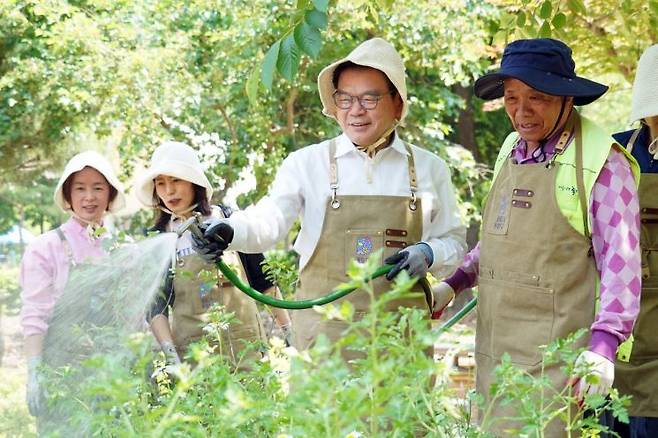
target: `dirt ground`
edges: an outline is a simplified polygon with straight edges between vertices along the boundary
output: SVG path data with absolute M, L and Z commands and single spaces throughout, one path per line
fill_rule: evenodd
M 23 340 L 20 328 L 18 315 L 1 315 L 0 320 L 0 330 L 2 351 L 0 355 L 0 436 L 9 437 L 32 437 L 36 436 L 34 420 L 28 413 L 25 398 L 26 364 L 23 349 Z

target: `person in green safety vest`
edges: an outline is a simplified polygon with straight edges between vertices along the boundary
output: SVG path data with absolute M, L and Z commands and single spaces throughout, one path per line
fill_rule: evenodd
M 606 92 L 607 87 L 576 75 L 570 47 L 555 39 L 529 39 L 511 42 L 505 49 L 500 70 L 483 76 L 475 82 L 475 94 L 486 101 L 503 97 L 505 109 L 515 131 L 505 139 L 495 164 L 494 180 L 484 211 L 480 242 L 454 274 L 434 288 L 439 307 L 447 305 L 456 292 L 479 285 L 475 354 L 477 369 L 476 388 L 490 410 L 489 420 L 498 419 L 487 427 L 497 434 L 506 435 L 521 424 L 501 418 L 518 415 L 518 405 L 502 406 L 489 398 L 495 367 L 500 364 L 502 354 L 509 354 L 512 363 L 534 376 L 544 374 L 558 390 L 572 383 L 578 397 L 596 393 L 605 395 L 613 383 L 616 348 L 629 336 L 638 312 L 640 291 L 639 213 L 637 187 L 639 178 L 637 164 L 613 138 L 573 108 L 593 102 Z M 575 346 L 585 348 L 576 361 L 577 368 L 586 362 L 597 379 L 572 379 L 561 371 L 561 363 L 543 366 L 540 347 L 582 328 L 590 330 Z M 565 436 L 565 424 L 556 419 L 547 426 L 542 436 Z

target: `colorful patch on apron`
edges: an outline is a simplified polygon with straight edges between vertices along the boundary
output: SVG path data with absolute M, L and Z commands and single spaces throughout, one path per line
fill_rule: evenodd
M 372 252 L 373 250 L 373 243 L 372 239 L 368 236 L 363 236 L 356 239 L 355 255 L 355 259 L 360 263 L 364 263 Z

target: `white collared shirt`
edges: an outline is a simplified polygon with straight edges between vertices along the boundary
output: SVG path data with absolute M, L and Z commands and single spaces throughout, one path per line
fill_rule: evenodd
M 331 194 L 329 176 L 329 140 L 294 151 L 284 160 L 267 195 L 256 204 L 243 211 L 235 212 L 229 220 L 234 229 L 234 237 L 229 249 L 245 252 L 261 252 L 271 248 L 277 241 L 285 237 L 296 219 L 301 216 L 301 229 L 293 248 L 300 256 L 300 271 L 310 259 L 320 238 L 326 209 Z M 450 273 L 460 264 L 466 250 L 465 231 L 456 204 L 454 187 L 451 181 L 449 168 L 443 160 L 427 150 L 411 145 L 414 154 L 418 185 L 417 195 L 422 201 L 422 240 L 433 248 L 434 260 L 431 271 L 441 277 Z M 410 189 L 407 154 L 404 144 L 397 135 L 390 146 L 378 152 L 372 159 L 357 149 L 343 133 L 336 138 L 336 149 L 338 184 L 338 195 L 373 195 L 410 196 Z

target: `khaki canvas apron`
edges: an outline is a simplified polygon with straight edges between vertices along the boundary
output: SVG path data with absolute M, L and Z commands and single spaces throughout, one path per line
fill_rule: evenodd
M 420 241 L 422 232 L 422 205 L 416 194 L 417 187 L 413 152 L 406 143 L 410 184 L 410 196 L 337 195 L 338 179 L 334 140 L 329 145 L 331 191 L 332 195 L 327 204 L 321 236 L 310 259 L 301 272 L 296 295 L 301 300 L 316 298 L 325 294 L 342 283 L 349 281 L 346 271 L 350 260 L 365 261 L 369 255 L 383 248 L 383 255 L 379 262 L 409 245 Z M 296 335 L 296 345 L 298 349 L 308 349 L 319 334 L 323 333 L 333 342 L 339 339 L 347 326 L 346 322 L 333 320 L 323 321 L 323 317 L 312 309 L 292 311 Z M 369 295 L 364 290 L 357 290 L 334 303 L 338 306 L 344 300 L 349 300 L 355 308 L 355 321 L 368 311 L 370 303 Z M 413 291 L 420 292 L 418 296 L 393 301 L 387 304 L 386 311 L 394 311 L 401 306 L 428 309 L 428 301 L 419 285 Z M 391 289 L 391 284 L 383 276 L 373 281 L 375 297 Z M 359 356 L 343 350 L 343 356 L 348 360 Z
M 541 374 L 541 347 L 582 328 L 589 328 L 594 318 L 597 280 L 598 276 L 594 259 L 590 254 L 590 240 L 573 228 L 561 212 L 555 197 L 555 180 L 559 163 L 515 164 L 508 158 L 494 183 L 485 208 L 480 246 L 480 264 L 477 326 L 476 331 L 476 389 L 489 405 L 489 389 L 495 378 L 494 369 L 499 363 L 503 353 L 508 353 L 513 363 L 534 376 Z M 559 364 L 545 367 L 544 372 L 556 388 L 563 388 L 569 378 L 560 371 Z M 491 431 L 502 437 L 510 434 L 504 430 L 520 427 L 518 423 L 503 420 L 492 424 Z M 496 403 L 487 421 L 500 419 L 514 414 L 514 406 L 502 407 Z M 546 437 L 565 437 L 564 425 L 554 421 L 545 432 Z M 583 187 L 582 180 L 582 152 L 580 141 L 576 141 L 576 167 L 581 169 L 579 187 Z M 586 346 L 590 336 L 586 336 L 577 343 L 576 348 Z M 580 189 L 581 205 L 585 205 L 584 195 Z
M 643 173 L 638 190 L 640 204 L 641 230 L 640 244 L 642 253 L 642 286 L 640 312 L 633 331 L 633 343 L 629 362 L 616 361 L 614 384 L 621 394 L 634 396 L 628 411 L 631 416 L 658 417 L 658 189 L 658 173 Z M 636 134 L 629 143 L 630 150 L 632 149 Z
M 173 287 L 176 295 L 173 310 L 172 333 L 177 350 L 182 356 L 190 344 L 200 339 L 203 335 L 203 328 L 208 322 L 208 309 L 214 304 L 224 305 L 226 312 L 233 312 L 237 321 L 230 323 L 229 327 L 221 332 L 221 342 L 216 351 L 228 357 L 232 364 L 240 368 L 245 359 L 259 360 L 262 356 L 259 350 L 250 351 L 241 362 L 240 359 L 246 342 L 265 341 L 264 332 L 256 303 L 232 284 L 211 264 L 206 262 L 195 253 L 178 258 Z M 222 257 L 223 261 L 234 269 L 245 283 L 246 277 L 237 253 L 228 250 Z M 199 274 L 202 270 L 213 272 L 215 282 L 210 282 Z M 184 275 L 181 271 L 188 271 Z

